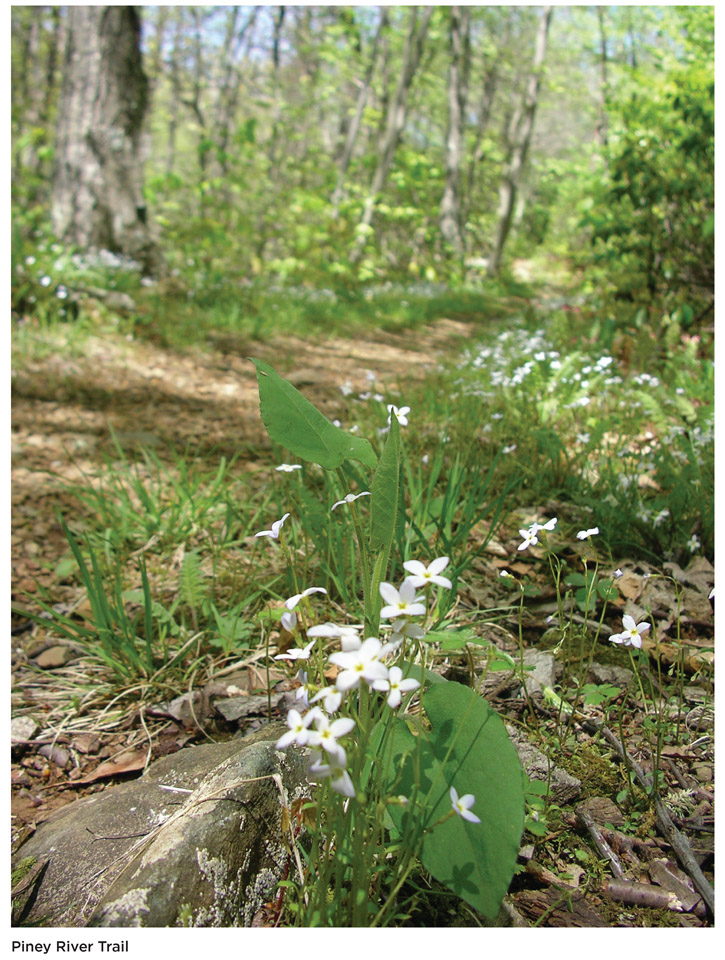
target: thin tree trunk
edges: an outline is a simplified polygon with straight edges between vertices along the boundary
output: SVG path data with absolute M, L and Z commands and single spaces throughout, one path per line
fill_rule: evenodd
M 467 172 L 466 183 L 466 188 L 463 200 L 461 217 L 464 224 L 468 221 L 472 204 L 473 193 L 476 174 L 479 165 L 484 158 L 483 142 L 491 116 L 493 102 L 498 82 L 498 62 L 495 62 L 486 72 L 480 101 L 478 109 L 475 137 Z
M 229 16 L 224 51 L 225 70 L 218 93 L 214 122 L 215 138 L 220 160 L 219 164 L 222 174 L 227 174 L 228 164 L 226 155 L 229 139 L 229 131 L 237 106 L 240 81 L 238 62 L 245 37 L 250 34 L 256 21 L 259 7 L 254 7 L 245 23 L 239 29 L 237 25 L 240 8 L 235 6 Z
M 599 114 L 596 132 L 596 137 L 602 149 L 606 149 L 608 140 L 608 121 L 607 110 L 608 88 L 608 65 L 607 40 L 605 22 L 605 7 L 598 6 L 597 11 L 599 26 L 600 52 Z
M 545 56 L 549 27 L 554 7 L 548 6 L 544 8 L 537 33 L 534 58 L 523 101 L 513 118 L 511 124 L 509 153 L 503 173 L 499 194 L 498 223 L 488 270 L 489 274 L 495 276 L 499 270 L 504 247 L 509 234 L 519 186 L 530 145 L 539 93 L 541 70 Z
M 365 75 L 359 91 L 354 115 L 347 133 L 345 145 L 338 164 L 337 181 L 331 199 L 333 219 L 338 216 L 339 206 L 343 198 L 345 177 L 352 157 L 357 140 L 365 107 L 367 102 L 377 61 L 382 36 L 389 23 L 387 10 L 383 6 L 380 10 L 380 21 L 373 41 L 373 45 Z
M 148 82 L 142 67 L 139 16 L 136 7 L 73 7 L 68 7 L 68 32 L 56 143 L 57 168 L 52 208 L 52 220 L 55 233 L 66 242 L 86 250 L 105 249 L 130 256 L 152 272 L 161 267 L 158 249 L 149 235 L 142 189 L 141 138 L 148 97 Z
M 470 66 L 470 8 L 453 6 L 450 10 L 450 29 L 449 33 L 450 57 L 448 79 L 448 118 L 445 148 L 445 183 L 440 208 L 440 227 L 443 238 L 452 248 L 456 255 L 461 256 L 463 252 L 463 239 L 460 198 L 460 172 L 462 163 L 464 122 L 468 91 L 468 78 Z
M 53 34 L 49 49 L 45 73 L 45 89 L 42 112 L 43 119 L 46 124 L 55 92 L 58 57 L 60 51 L 61 29 L 60 7 L 51 7 L 50 12 L 53 24 Z
M 462 205 L 462 222 L 467 224 L 473 202 L 474 185 L 477 170 L 484 157 L 483 143 L 488 127 L 492 113 L 493 102 L 498 84 L 500 66 L 502 58 L 502 51 L 507 47 L 511 33 L 512 19 L 510 10 L 506 19 L 503 37 L 498 47 L 495 59 L 486 66 L 477 115 L 477 121 L 474 142 L 468 167 L 466 189 Z
M 280 64 L 280 44 L 282 30 L 287 10 L 286 6 L 279 6 L 277 15 L 274 20 L 272 49 L 273 89 L 272 125 L 268 151 L 270 169 L 274 170 L 276 165 L 277 152 L 281 114 Z
M 373 218 L 375 203 L 387 180 L 396 148 L 405 125 L 407 112 L 407 99 L 421 56 L 424 42 L 433 8 L 429 7 L 423 8 L 422 21 L 418 23 L 418 7 L 412 7 L 410 30 L 406 39 L 400 75 L 394 96 L 389 106 L 385 132 L 381 145 L 377 164 L 368 193 L 359 227 L 357 239 L 350 255 L 350 260 L 353 264 L 359 260 L 367 241 L 367 234 Z
M 182 55 L 182 43 L 184 8 L 176 8 L 175 13 L 175 21 L 174 43 L 170 65 L 171 99 L 167 138 L 166 175 L 170 176 L 173 172 L 176 159 L 176 136 L 179 120 L 179 109 L 182 94 L 179 59 Z

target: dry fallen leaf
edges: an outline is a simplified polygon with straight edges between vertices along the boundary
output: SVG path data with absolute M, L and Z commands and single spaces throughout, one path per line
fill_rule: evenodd
M 128 752 L 118 757 L 116 761 L 107 761 L 100 764 L 92 773 L 81 779 L 68 782 L 75 786 L 87 785 L 96 781 L 143 770 L 146 766 L 147 756 L 147 750 Z
M 636 600 L 641 593 L 643 580 L 642 576 L 632 571 L 627 571 L 619 578 L 614 582 L 621 595 L 630 600 Z

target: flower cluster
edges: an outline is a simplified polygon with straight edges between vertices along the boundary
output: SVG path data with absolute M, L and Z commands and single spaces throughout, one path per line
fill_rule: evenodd
M 345 700 L 362 688 L 382 694 L 388 709 L 398 710 L 405 696 L 421 686 L 418 680 L 405 676 L 402 656 L 406 640 L 421 640 L 425 635 L 425 628 L 411 620 L 428 614 L 424 595 L 418 595 L 418 589 L 437 586 L 452 590 L 452 581 L 442 574 L 449 563 L 449 557 L 439 557 L 427 565 L 417 560 L 406 561 L 404 565 L 407 575 L 398 588 L 387 582 L 380 583 L 379 592 L 384 603 L 379 616 L 389 622 L 383 639 L 373 636 L 362 639 L 357 628 L 327 623 L 315 625 L 306 630 L 308 644 L 277 655 L 278 660 L 309 660 L 318 639 L 338 639 L 341 647 L 327 656 L 327 664 L 338 670 L 333 684 L 316 687 L 308 681 L 307 671 L 299 670 L 300 685 L 296 698 L 308 710 L 289 709 L 287 717 L 288 730 L 275 744 L 279 750 L 295 745 L 310 748 L 309 774 L 316 779 L 329 778 L 332 789 L 346 797 L 355 797 L 355 786 L 347 768 L 347 752 L 341 740 L 354 730 L 357 721 L 345 715 Z M 480 822 L 470 809 L 476 799 L 468 793 L 459 799 L 454 787 L 450 787 L 452 810 L 471 823 Z M 293 610 L 302 598 L 324 590 L 312 587 L 286 601 L 281 623 L 287 630 L 295 630 L 298 624 Z

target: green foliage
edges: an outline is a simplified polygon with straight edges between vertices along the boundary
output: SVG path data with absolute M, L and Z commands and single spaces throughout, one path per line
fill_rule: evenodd
M 371 484 L 371 520 L 369 542 L 371 555 L 375 557 L 370 590 L 370 607 L 366 612 L 368 622 L 375 633 L 379 622 L 378 612 L 380 608 L 379 583 L 386 578 L 389 559 L 397 532 L 405 527 L 405 508 L 402 479 L 400 427 L 396 416 L 392 414 L 390 418 L 390 431 Z
M 262 361 L 252 359 L 257 371 L 262 419 L 272 440 L 303 459 L 317 463 L 325 469 L 335 469 L 348 459 L 359 461 L 373 469 L 377 462 L 369 441 L 349 434 L 336 427 L 326 418 L 291 384 L 282 378 L 267 364 Z
M 617 698 L 621 695 L 621 689 L 611 684 L 606 683 L 600 684 L 589 683 L 582 685 L 579 692 L 582 696 L 582 701 L 584 705 L 591 706 L 596 706 L 607 705 Z
M 102 661 L 119 680 L 148 679 L 160 668 L 164 666 L 167 658 L 166 639 L 168 635 L 168 616 L 158 617 L 159 607 L 154 608 L 145 566 L 141 564 L 142 594 L 143 604 L 141 610 L 132 616 L 128 615 L 118 570 L 113 590 L 109 595 L 99 560 L 91 545 L 86 541 L 85 546 L 90 564 L 89 568 L 78 541 L 62 518 L 61 524 L 78 567 L 90 609 L 90 615 L 86 624 L 58 612 L 49 603 L 40 602 L 55 631 L 81 645 L 91 657 Z M 18 611 L 40 623 L 48 623 L 46 619 L 27 611 Z
M 571 573 L 564 579 L 565 585 L 576 588 L 574 594 L 577 605 L 583 613 L 593 612 L 601 601 L 607 602 L 618 595 L 610 579 L 603 581 L 598 576 L 596 572 L 587 570 L 583 573 Z
M 523 775 L 518 757 L 501 720 L 484 699 L 471 689 L 453 682 L 430 686 L 422 701 L 432 727 L 415 738 L 406 733 L 403 721 L 391 759 L 390 776 L 397 790 L 409 797 L 411 807 L 424 807 L 429 828 L 423 840 L 421 861 L 434 877 L 475 908 L 491 919 L 495 917 L 513 874 L 523 827 Z M 470 824 L 458 816 L 448 817 L 451 805 L 449 788 L 455 782 L 459 795 L 470 792 L 476 796 L 476 811 L 482 823 Z M 390 807 L 390 815 L 402 836 L 410 829 L 405 820 L 418 814 L 403 808 Z
M 628 317 L 636 322 L 638 308 L 644 307 L 655 322 L 662 316 L 663 324 L 674 321 L 686 331 L 710 300 L 714 278 L 714 66 L 710 50 L 695 54 L 690 43 L 689 55 L 674 63 L 638 69 L 608 97 L 610 128 L 606 157 L 607 175 L 594 184 L 583 219 L 592 239 L 591 261 L 618 301 L 632 304 Z M 673 15 L 683 21 L 692 20 L 682 7 Z
M 115 461 L 105 456 L 106 473 L 100 484 L 69 484 L 65 487 L 87 508 L 99 532 L 91 534 L 92 539 L 101 544 L 106 552 L 111 548 L 122 553 L 141 548 L 151 540 L 165 547 L 182 543 L 203 525 L 220 546 L 230 543 L 248 521 L 240 516 L 239 507 L 230 490 L 230 462 L 222 456 L 216 471 L 202 471 L 193 458 L 175 454 L 173 467 L 167 467 L 153 450 L 141 449 L 142 464 L 132 463 L 114 435 Z

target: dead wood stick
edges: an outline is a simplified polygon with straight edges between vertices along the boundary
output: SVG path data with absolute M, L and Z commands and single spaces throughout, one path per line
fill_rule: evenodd
M 700 902 L 688 911 L 675 893 L 649 884 L 640 883 L 623 879 L 616 879 L 604 882 L 600 892 L 618 901 L 633 905 L 647 906 L 657 909 L 666 909 L 678 912 L 690 912 L 703 917 L 705 913 L 704 905 Z
M 589 814 L 584 811 L 577 811 L 577 818 L 588 831 L 600 853 L 610 862 L 612 871 L 617 878 L 624 878 L 624 870 L 621 861 L 617 855 L 608 844 L 602 833 Z

